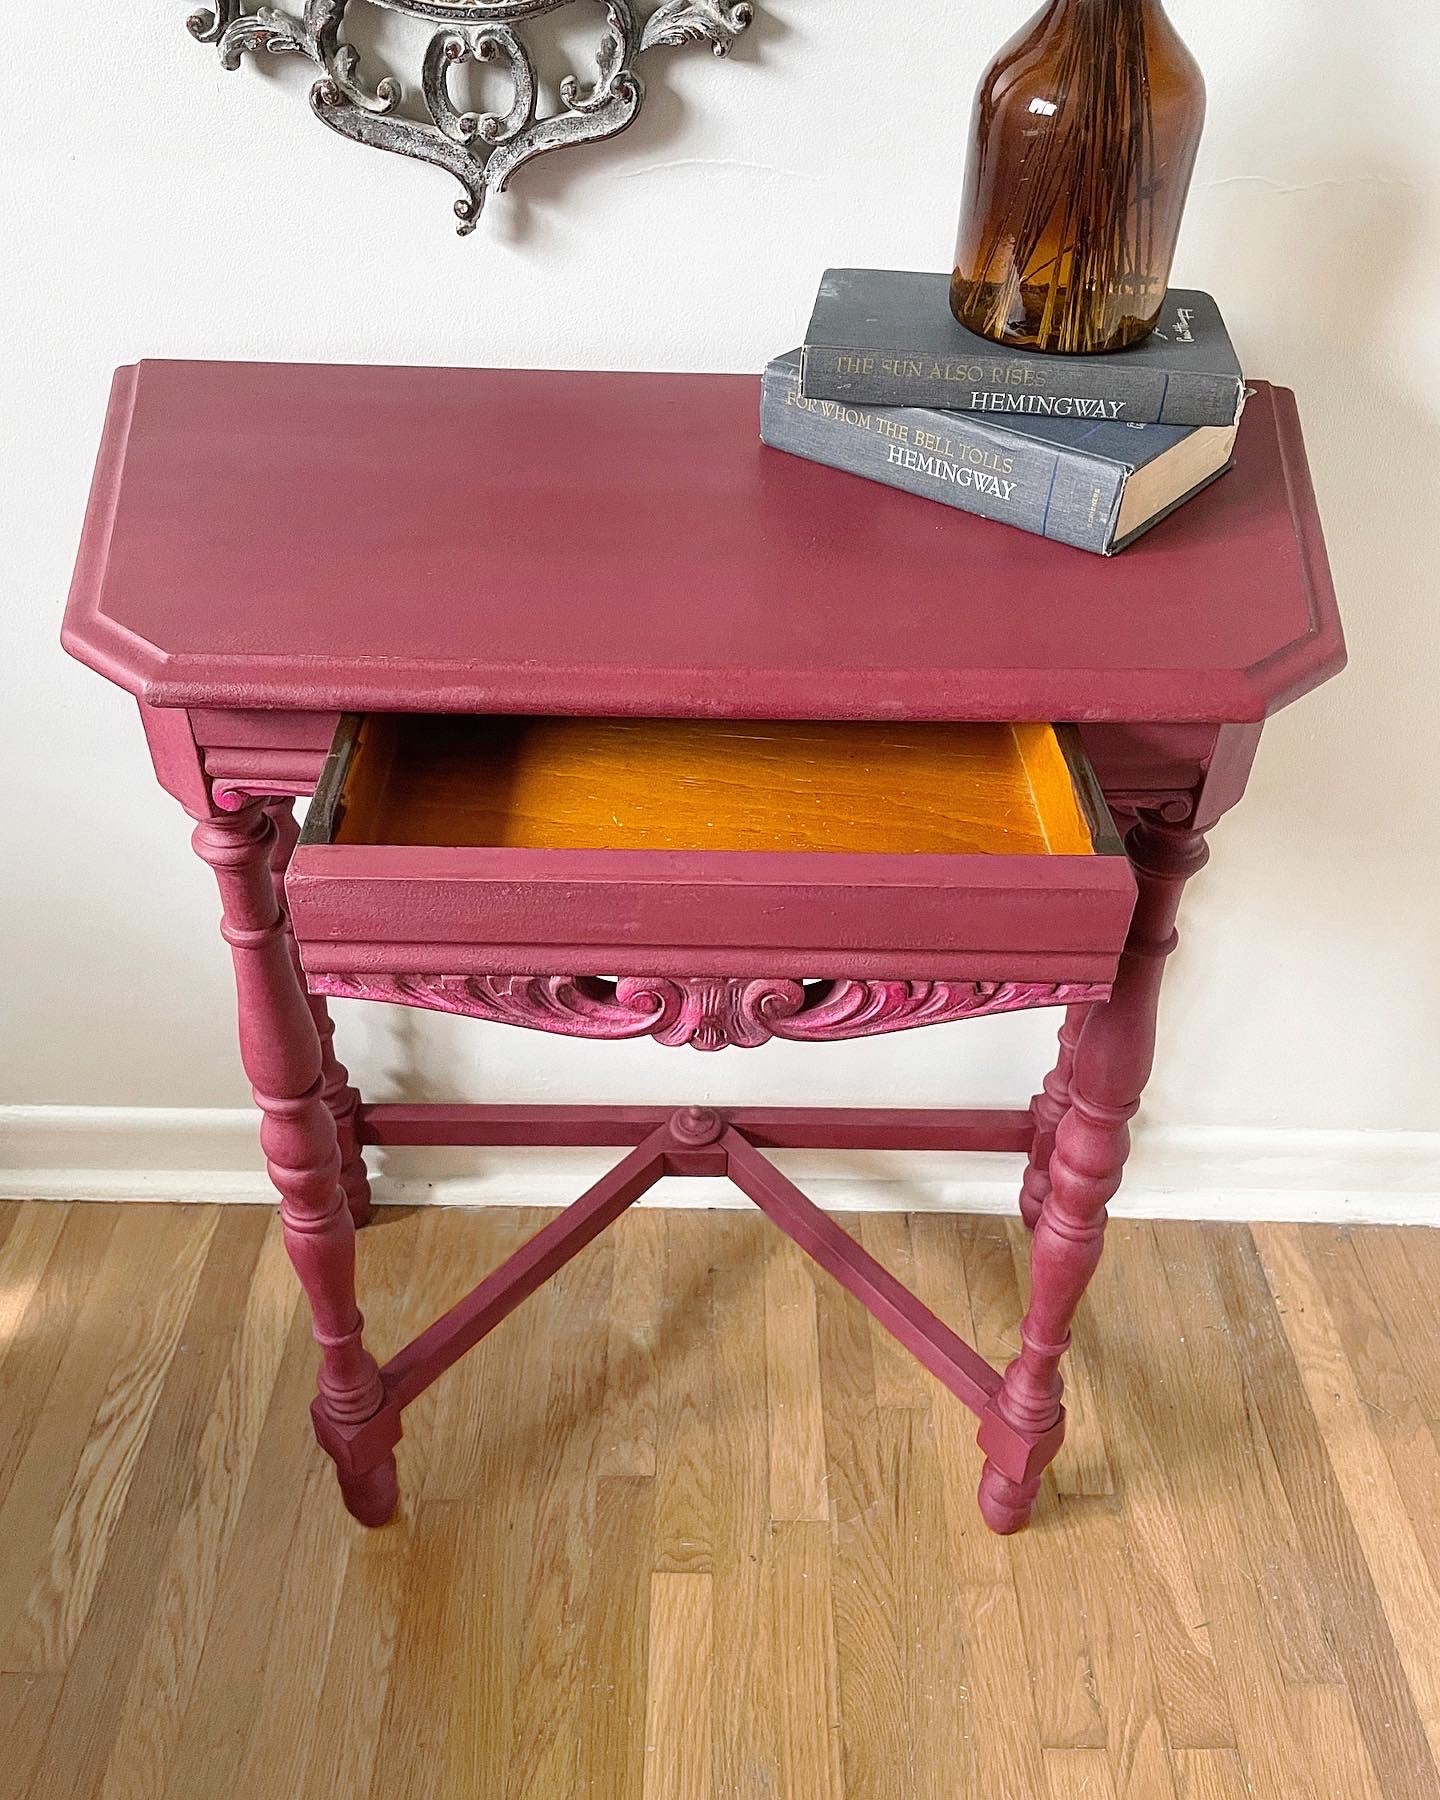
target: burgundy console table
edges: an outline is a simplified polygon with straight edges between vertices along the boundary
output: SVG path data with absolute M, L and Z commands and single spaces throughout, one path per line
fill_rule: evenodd
M 1235 471 L 1110 563 L 762 449 L 756 438 L 757 383 L 749 378 L 147 363 L 117 375 L 64 632 L 70 651 L 136 696 L 158 779 L 195 820 L 194 846 L 216 873 L 239 992 L 241 1053 L 262 1114 L 262 1141 L 323 1356 L 313 1420 L 355 1517 L 379 1525 L 393 1512 L 403 1407 L 664 1174 L 726 1175 L 856 1297 L 980 1418 L 983 1516 L 1000 1532 L 1023 1526 L 1064 1431 L 1060 1368 L 1072 1316 L 1096 1264 L 1153 1050 L 1159 985 L 1184 882 L 1206 861 L 1205 833 L 1242 795 L 1266 717 L 1340 670 L 1345 654 L 1292 396 L 1261 385 L 1245 413 Z M 326 994 L 395 1001 L 585 1037 L 643 1036 L 709 1050 L 785 1037 L 819 1043 L 1028 1006 L 1065 1006 L 1059 1061 L 1030 1107 L 1013 1111 L 365 1105 L 334 1055 Z M 1020 1206 L 1034 1232 L 1032 1298 L 1016 1362 L 996 1372 L 774 1169 L 766 1149 L 819 1146 L 1009 1150 L 1029 1154 Z M 368 1216 L 364 1145 L 613 1145 L 629 1152 L 608 1175 L 384 1367 L 365 1344 L 355 1298 L 353 1229 Z M 301 839 L 291 802 L 315 794 Z

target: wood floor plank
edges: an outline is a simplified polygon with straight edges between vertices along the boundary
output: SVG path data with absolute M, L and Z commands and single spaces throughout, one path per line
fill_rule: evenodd
M 984 1792 L 983 1729 L 971 1660 L 974 1613 L 970 1590 L 955 1591 L 949 1579 L 947 1502 L 933 1419 L 921 1411 L 888 1409 L 879 1418 L 879 1472 L 891 1493 L 896 1522 L 895 1609 L 899 1612 L 902 1658 L 904 1742 L 890 1774 L 893 1790 L 915 1800 L 946 1800 L 952 1795 Z M 1016 1710 L 1022 1732 L 1033 1722 L 1022 1703 Z M 852 1753 L 847 1768 L 859 1761 Z
M 457 1646 L 466 1642 L 463 1622 L 473 1589 L 474 1559 L 487 1529 L 485 1512 L 464 1502 L 422 1501 L 418 1509 L 410 1554 L 405 1562 L 405 1591 L 393 1665 L 368 1793 L 369 1800 L 435 1800 L 446 1773 L 448 1743 L 455 1697 L 487 1677 L 487 1671 L 457 1661 Z M 506 1783 L 514 1773 L 506 1741 L 495 1743 L 493 1766 Z
M 151 1791 L 156 1800 L 189 1800 L 203 1792 L 208 1800 L 230 1800 L 237 1774 L 236 1745 L 245 1743 L 265 1666 L 267 1647 L 308 1477 L 323 1462 L 309 1426 L 308 1409 L 314 1390 L 317 1357 L 306 1308 L 295 1308 L 235 1518 L 213 1586 L 215 1601 L 165 1773 L 165 1787 Z
M 595 1506 L 595 1545 L 581 1641 L 585 1703 L 583 1709 L 576 1792 L 616 1800 L 642 1800 L 651 1781 L 649 1758 L 657 1754 L 655 1725 L 647 1726 L 647 1682 L 654 1677 L 649 1644 L 657 1602 L 667 1611 L 677 1600 L 687 1621 L 690 1617 L 682 1589 L 657 1593 L 656 1582 L 701 1580 L 692 1576 L 654 1574 L 655 1530 L 655 1490 L 647 1477 L 606 1477 L 598 1483 Z M 703 1773 L 692 1778 L 708 1795 L 712 1778 L 709 1686 L 714 1640 L 707 1634 L 706 1655 L 699 1676 L 705 1682 Z M 488 1791 L 478 1770 L 475 1782 L 456 1792 L 456 1800 L 469 1800 Z M 492 1755 L 492 1740 L 481 1735 L 475 1744 L 481 1761 Z M 712 1611 L 709 1577 L 704 1577 L 706 1622 Z M 667 1710 L 663 1730 L 670 1730 L 673 1722 Z
M 1233 1278 L 1221 1284 L 1221 1264 L 1243 1228 L 1182 1224 L 1156 1231 L 1156 1255 L 1166 1272 L 1172 1342 L 1184 1345 L 1187 1380 L 1174 1384 L 1175 1430 L 1171 1453 L 1182 1479 L 1187 1478 L 1196 1503 L 1187 1510 L 1192 1562 L 1247 1781 L 1258 1791 L 1315 1800 L 1310 1756 L 1288 1709 L 1286 1630 L 1292 1628 L 1328 1640 L 1333 1619 L 1308 1539 L 1292 1514 L 1286 1488 L 1258 1465 L 1270 1448 L 1251 1383 L 1283 1393 L 1287 1404 L 1304 1403 L 1291 1367 L 1260 1368 L 1250 1359 L 1244 1334 L 1234 1330 L 1232 1309 L 1265 1309 L 1270 1299 L 1258 1267 L 1249 1272 L 1250 1285 L 1243 1293 Z
M 1182 1750 L 1175 1755 L 1180 1800 L 1256 1800 L 1257 1791 L 1247 1780 L 1238 1754 L 1232 1750 Z
M 993 1367 L 1002 1373 L 1020 1352 L 1019 1328 L 1024 1309 L 1014 1248 L 1004 1220 L 992 1217 L 951 1219 L 938 1215 L 916 1219 L 913 1226 L 917 1258 L 921 1256 L 919 1239 L 924 1238 L 929 1277 L 940 1284 L 947 1273 L 968 1308 L 969 1328 L 949 1319 L 953 1327 L 969 1338 Z M 947 1272 L 940 1268 L 942 1259 L 953 1265 Z
M 1114 1493 L 1045 1492 L 1031 1532 L 1000 1541 L 979 1522 L 974 1417 L 925 1376 L 914 1386 L 853 1300 L 798 1261 L 755 1214 L 632 1214 L 515 1314 L 407 1413 L 398 1519 L 367 1533 L 345 1515 L 306 1416 L 317 1358 L 274 1220 L 251 1210 L 20 1207 L 0 1212 L 11 1352 L 0 1361 L 0 1586 L 12 1659 L 65 1661 L 64 1671 L 0 1674 L 0 1800 L 570 1800 L 955 1800 L 1440 1800 L 1431 1736 L 1440 1707 L 1436 1428 L 1429 1411 L 1440 1332 L 1425 1288 L 1435 1251 L 1408 1232 L 1121 1224 L 1076 1332 L 1097 1383 L 1091 1416 Z M 362 1303 L 381 1355 L 407 1339 L 540 1223 L 534 1215 L 390 1211 L 359 1243 Z M 1014 1352 L 1026 1243 L 1009 1223 L 932 1216 L 859 1222 L 858 1235 L 993 1360 Z
M 171 1552 L 210 1418 L 252 1287 L 265 1225 L 264 1216 L 248 1209 L 227 1209 L 217 1221 L 194 1220 L 192 1228 L 196 1245 L 209 1241 L 204 1267 L 192 1295 L 175 1355 L 153 1412 L 145 1442 L 66 1673 L 61 1699 L 52 1722 L 41 1793 L 92 1795 L 100 1788 L 123 1722 L 126 1688 L 160 1600 L 155 1574 Z
M 1034 1677 L 1021 1620 L 1011 1545 L 985 1529 L 974 1501 L 982 1461 L 975 1447 L 975 1420 L 952 1396 L 937 1387 L 932 1392 L 931 1422 L 911 1428 L 912 1469 L 920 1480 L 933 1443 L 948 1530 L 949 1561 L 937 1567 L 935 1604 L 945 1606 L 947 1627 L 958 1632 L 965 1647 L 963 1680 L 952 1688 L 962 1702 L 961 1722 L 976 1770 L 974 1790 L 1004 1800 L 1025 1800 L 1046 1790 Z M 1018 1341 L 1019 1299 L 1010 1241 L 1001 1221 L 958 1219 L 932 1214 L 911 1219 L 920 1297 L 998 1366 L 1007 1361 Z M 1053 1517 L 1054 1493 L 1050 1484 L 1036 1522 Z M 933 1525 L 923 1537 L 933 1543 Z
M 1072 1535 L 1074 1563 L 1089 1632 L 1099 1709 L 1105 1727 L 1107 1759 L 1117 1800 L 1175 1800 L 1175 1789 L 1153 1660 L 1145 1633 L 1143 1604 L 1137 1605 L 1133 1567 L 1121 1517 L 1108 1500 L 1074 1498 L 1062 1503 L 1061 1528 Z
M 312 1697 L 314 1724 L 303 1780 L 286 1790 L 298 1800 L 359 1800 L 370 1793 L 397 1656 L 402 1617 L 412 1597 L 416 1566 L 413 1559 L 415 1529 L 391 1529 L 353 1534 L 319 1691 Z M 335 1507 L 334 1493 L 321 1495 L 321 1504 Z M 475 1788 L 475 1800 L 480 1800 L 483 1790 Z
M 221 1601 L 225 1558 L 237 1524 L 282 1357 L 298 1326 L 299 1291 L 285 1252 L 278 1216 L 247 1212 L 245 1222 L 264 1234 L 251 1270 L 241 1319 L 203 1431 L 184 1496 L 184 1507 L 166 1555 L 149 1574 L 156 1592 L 144 1633 L 137 1642 L 101 1790 L 101 1800 L 148 1800 L 164 1791 L 171 1761 L 176 1754 L 214 1610 Z
M 652 1578 L 648 1635 L 643 1800 L 710 1800 L 713 1774 L 710 1670 L 713 1628 L 711 1575 L 659 1571 Z
M 1396 1341 L 1406 1345 L 1414 1357 L 1411 1373 L 1424 1412 L 1432 1424 L 1440 1424 L 1440 1323 L 1434 1297 L 1440 1290 L 1440 1254 L 1435 1231 L 1399 1231 L 1378 1227 L 1363 1227 L 1346 1234 L 1373 1293 L 1382 1298 L 1387 1320 Z
M 1311 1228 L 1301 1232 L 1301 1242 L 1332 1319 L 1337 1337 L 1353 1374 L 1355 1392 L 1371 1430 L 1386 1459 L 1407 1518 L 1428 1567 L 1432 1586 L 1440 1587 L 1440 1444 L 1424 1410 L 1417 1372 L 1425 1362 L 1412 1345 L 1402 1350 L 1387 1328 L 1381 1302 L 1373 1292 L 1357 1257 L 1352 1236 Z
M 68 1665 L 94 1599 L 113 1536 L 121 1517 L 146 1439 L 219 1218 L 218 1210 L 207 1208 L 198 1220 L 189 1208 L 155 1207 L 145 1220 L 153 1229 L 141 1232 L 138 1212 L 124 1219 L 121 1241 L 112 1240 L 112 1254 L 130 1261 L 135 1277 L 126 1338 L 110 1371 L 83 1449 L 53 1524 L 48 1546 L 7 1644 L 0 1646 L 0 1667 L 25 1672 L 62 1672 Z
M 1077 1544 L 1067 1527 L 1068 1513 L 1052 1492 L 1047 1497 L 1057 1530 L 1022 1532 L 1009 1547 L 1011 1574 L 1024 1635 L 1025 1654 L 1036 1709 L 1039 1740 L 1047 1749 L 1102 1749 L 1107 1738 L 1098 1700 L 1089 1621 L 1075 1567 Z
M 3 1731 L 3 1752 L 0 1756 L 0 1800 L 35 1800 L 52 1722 L 60 1697 L 64 1677 L 56 1674 L 21 1674 L 0 1672 L 0 1727 Z
M 765 1261 L 774 1229 L 756 1213 L 717 1212 L 710 1214 L 714 1260 L 713 1292 L 716 1513 L 712 1587 L 713 1653 L 712 1692 L 714 1788 L 716 1800 L 751 1800 L 752 1796 L 781 1793 L 781 1777 L 773 1695 L 769 1679 L 773 1633 L 766 1562 L 770 1538 L 769 1427 L 766 1393 Z
M 1115 1800 L 1117 1794 L 1104 1753 L 1096 1749 L 1078 1748 L 1074 1749 L 1050 1749 L 1045 1752 L 1045 1763 L 1050 1800 Z
M 503 1509 L 504 1468 L 519 1452 L 511 1440 L 518 1432 L 529 1444 L 539 1433 L 547 1398 L 556 1290 L 551 1283 L 527 1300 L 461 1361 L 445 1372 L 420 1403 L 428 1409 L 428 1435 L 435 1452 L 417 1461 L 409 1479 L 412 1490 L 427 1501 L 478 1502 L 489 1496 Z M 531 1236 L 548 1214 L 462 1212 L 436 1237 L 433 1258 L 436 1272 L 429 1289 L 429 1312 L 432 1317 L 473 1286 Z M 522 1368 L 526 1379 L 514 1378 Z
M 660 1323 L 655 1472 L 655 1569 L 678 1573 L 709 1573 L 713 1568 L 715 1521 L 713 1418 L 714 1414 L 713 1295 L 708 1224 L 703 1214 L 668 1211 L 663 1215 L 663 1269 L 666 1298 Z
M 1440 1593 L 1411 1526 L 1392 1471 L 1361 1398 L 1357 1381 L 1296 1226 L 1256 1226 L 1252 1233 L 1307 1396 L 1388 1625 L 1388 1637 L 1397 1650 L 1434 1758 L 1440 1760 Z M 1421 1779 L 1436 1784 L 1434 1763 L 1427 1771 L 1419 1766 Z
M 1386 1791 L 1378 1781 L 1349 1690 L 1343 1686 L 1310 1686 L 1293 1689 L 1292 1703 L 1300 1733 L 1311 1748 L 1318 1800 L 1385 1800 Z
M 1132 1606 L 1141 1619 L 1155 1669 L 1167 1743 L 1173 1748 L 1227 1748 L 1235 1745 L 1235 1732 L 1195 1574 L 1193 1512 L 1201 1497 L 1177 1480 L 1186 1446 L 1175 1430 L 1178 1383 L 1192 1381 L 1190 1370 L 1171 1364 L 1175 1329 L 1164 1271 L 1150 1225 L 1119 1222 L 1091 1292 L 1088 1315 L 1093 1331 L 1107 1336 L 1103 1413 L 1119 1476 Z
M 1392 1800 L 1440 1800 L 1440 1782 L 1420 1714 L 1329 1449 L 1272 1298 L 1258 1250 L 1249 1233 L 1236 1230 L 1213 1238 L 1215 1267 L 1232 1334 L 1252 1379 L 1251 1394 L 1265 1428 L 1327 1618 L 1329 1634 L 1376 1760 L 1386 1768 Z M 1252 1764 L 1256 1747 L 1240 1745 Z
M 883 1407 L 929 1411 L 931 1378 L 914 1356 L 874 1319 L 867 1319 L 872 1348 L 876 1403 Z M 875 1213 L 847 1222 L 862 1246 L 905 1286 L 913 1291 L 917 1283 L 909 1217 L 902 1213 Z
M 1013 1266 L 1006 1242 L 998 1259 L 993 1235 L 977 1249 L 974 1220 L 930 1214 L 912 1218 L 912 1237 L 918 1297 L 993 1363 L 1002 1358 L 1001 1337 L 1013 1331 L 1017 1320 Z M 930 1414 L 949 1531 L 961 1578 L 968 1584 L 987 1588 L 1012 1582 L 1008 1547 L 987 1531 L 975 1532 L 975 1496 L 983 1462 L 976 1446 L 977 1425 L 973 1415 L 955 1399 L 932 1385 Z M 989 1276 L 998 1271 L 999 1287 Z
M 603 1413 L 610 1299 L 613 1277 L 613 1241 L 602 1238 L 570 1263 L 551 1285 L 555 1291 L 549 1383 L 538 1470 L 532 1546 L 523 1612 L 523 1630 L 513 1716 L 511 1800 L 542 1800 L 575 1790 L 583 1706 L 581 1682 L 584 1607 L 593 1556 L 599 1429 Z
M 363 1327 L 367 1345 L 382 1364 L 429 1325 L 437 1314 L 437 1295 L 453 1298 L 453 1288 L 464 1283 L 463 1252 L 451 1231 L 442 1232 L 434 1209 L 377 1208 L 369 1225 L 357 1234 L 357 1292 L 363 1304 Z M 413 1511 L 424 1495 L 433 1460 L 435 1422 L 447 1381 L 443 1378 L 406 1410 L 403 1420 L 404 1434 L 396 1453 L 401 1496 L 398 1519 L 408 1532 L 413 1523 Z
M 883 1463 L 870 1316 L 834 1282 L 824 1281 L 816 1289 L 819 1360 L 833 1534 L 833 1593 L 845 1790 L 849 1800 L 907 1800 L 911 1793 L 906 1721 L 904 1627 L 898 1602 L 899 1527 L 892 1468 Z
M 148 1210 L 127 1223 L 125 1252 L 110 1253 L 117 1221 L 112 1217 L 96 1236 L 87 1231 L 64 1234 L 57 1251 L 70 1278 L 89 1268 L 97 1248 L 104 1251 L 90 1278 L 83 1276 L 86 1291 L 70 1324 L 57 1320 L 56 1328 L 69 1331 L 43 1398 L 32 1389 L 18 1410 L 18 1431 L 25 1431 L 33 1404 L 33 1424 L 0 1513 L 0 1538 L 7 1552 L 0 1569 L 0 1667 L 19 1651 L 27 1664 L 34 1664 L 25 1643 L 24 1611 L 37 1582 L 46 1582 L 52 1543 L 68 1504 L 73 1508 L 76 1474 L 89 1450 L 96 1420 L 111 1390 L 113 1370 L 135 1341 L 137 1254 L 142 1258 L 163 1239 L 167 1222 L 160 1209 Z
M 125 1270 L 106 1256 L 118 1220 L 115 1208 L 106 1206 L 32 1206 L 21 1238 L 11 1245 L 17 1311 L 9 1344 L 17 1351 L 0 1362 L 0 1414 L 7 1428 L 0 1435 L 0 1521 L 43 1411 L 45 1443 L 31 1466 L 44 1470 L 51 1483 L 68 1476 L 83 1447 L 83 1432 L 92 1416 L 103 1359 L 121 1326 Z M 24 1595 L 7 1601 L 0 1588 L 0 1633 L 13 1627 L 14 1613 Z M 19 1568 L 24 1553 L 12 1532 L 6 1533 Z M 64 1220 L 57 1236 L 50 1237 L 55 1216 Z M 91 1296 L 103 1273 L 105 1283 L 98 1297 Z
M 775 1710 L 784 1795 L 805 1795 L 807 1800 L 844 1800 L 839 1723 L 839 1693 L 833 1627 L 831 1544 L 829 1525 L 806 1521 L 777 1521 L 771 1537 L 768 1559 L 773 1628 L 769 1677 Z
M 638 1205 L 627 1214 L 615 1236 L 615 1264 L 606 1378 L 605 1409 L 599 1470 L 601 1477 L 655 1477 L 659 1402 L 659 1342 L 666 1287 L 666 1213 Z
M 242 1800 L 251 1795 L 283 1794 L 297 1784 L 311 1763 L 317 1722 L 316 1685 L 296 1679 L 297 1670 L 323 1671 L 330 1657 L 332 1633 L 342 1594 L 352 1537 L 360 1530 L 337 1505 L 334 1477 L 324 1458 L 310 1458 L 277 1603 L 271 1619 L 262 1667 L 251 1695 L 251 1715 L 242 1748 L 238 1743 L 233 1793 Z
M 1264 1598 L 1265 1625 L 1273 1659 L 1284 1681 L 1296 1685 L 1341 1685 L 1345 1679 L 1341 1655 L 1332 1637 L 1329 1609 L 1319 1589 L 1316 1571 L 1289 1499 L 1261 1413 L 1241 1376 L 1238 1390 L 1243 1410 L 1231 1421 L 1235 1444 L 1241 1447 L 1239 1462 L 1245 1519 L 1263 1521 L 1263 1528 L 1246 1532 L 1245 1558 L 1256 1592 Z
M 819 1381 L 816 1303 L 812 1265 L 796 1245 L 778 1236 L 770 1241 L 765 1268 L 767 1381 L 770 1433 L 770 1506 L 774 1521 L 822 1523 L 829 1520 L 823 1418 Z
M 8 1383 L 3 1371 L 7 1359 L 23 1343 L 27 1361 L 37 1355 L 35 1325 L 25 1329 L 22 1324 L 45 1275 L 63 1227 L 77 1214 L 63 1205 L 10 1204 L 5 1207 L 5 1233 L 0 1245 L 0 1399 L 6 1395 Z

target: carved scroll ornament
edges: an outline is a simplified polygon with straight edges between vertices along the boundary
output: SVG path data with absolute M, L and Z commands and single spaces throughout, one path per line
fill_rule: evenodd
M 189 31 L 200 42 L 216 45 L 224 67 L 237 70 L 246 54 L 304 55 L 318 66 L 322 78 L 311 88 L 311 108 L 331 129 L 357 142 L 437 165 L 454 176 L 464 191 L 454 205 L 461 235 L 473 231 L 489 193 L 503 191 L 519 167 L 548 152 L 614 137 L 635 121 L 645 96 L 637 61 L 656 48 L 703 41 L 722 57 L 753 21 L 754 7 L 746 0 L 663 0 L 642 19 L 634 0 L 582 0 L 602 13 L 593 82 L 568 73 L 558 85 L 562 110 L 540 116 L 539 82 L 533 56 L 515 27 L 578 2 L 574 0 L 366 0 L 371 4 L 440 24 L 423 55 L 419 88 L 426 118 L 405 117 L 403 84 L 390 74 L 370 82 L 360 69 L 358 52 L 343 37 L 351 0 L 306 0 L 298 17 L 270 5 L 248 8 L 249 0 L 213 0 L 213 6 L 190 15 Z M 450 78 L 466 64 L 495 66 L 508 81 L 509 103 L 503 111 L 466 111 L 454 99 Z
M 712 1052 L 731 1047 L 754 1048 L 776 1039 L 805 1042 L 843 1041 L 1018 1010 L 1096 1002 L 1108 997 L 1109 988 L 1101 985 L 842 980 L 807 982 L 783 979 L 623 978 L 360 975 L 320 974 L 307 978 L 311 991 L 335 997 L 380 1000 L 575 1037 L 614 1041 L 649 1036 L 662 1045 Z

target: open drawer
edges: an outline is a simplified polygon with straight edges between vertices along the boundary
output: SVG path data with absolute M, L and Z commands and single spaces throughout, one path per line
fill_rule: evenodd
M 717 976 L 1105 983 L 1112 979 L 1135 899 L 1134 876 L 1074 732 L 1044 724 L 978 725 L 372 715 L 342 719 L 286 880 L 291 914 L 307 974 Z

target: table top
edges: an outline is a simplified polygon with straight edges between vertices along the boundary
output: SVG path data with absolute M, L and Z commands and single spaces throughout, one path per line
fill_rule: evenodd
M 156 706 L 770 717 L 1245 723 L 1262 719 L 1343 667 L 1343 640 L 1292 395 L 1259 384 L 1242 423 L 1236 469 L 1113 560 L 1068 548 L 763 447 L 758 440 L 758 382 L 750 377 L 146 361 L 117 374 L 63 636 L 71 653 Z

